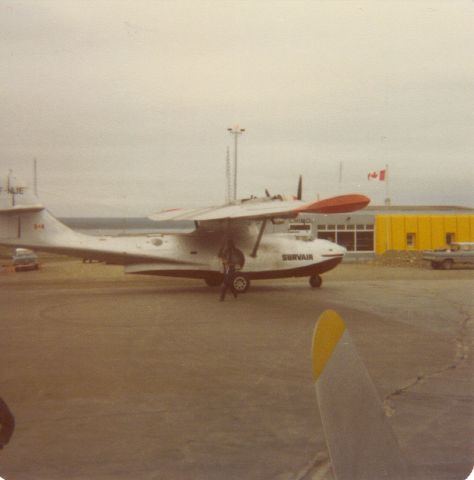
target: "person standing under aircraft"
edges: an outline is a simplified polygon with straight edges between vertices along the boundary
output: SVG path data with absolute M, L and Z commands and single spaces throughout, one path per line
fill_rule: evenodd
M 228 239 L 225 246 L 221 250 L 219 257 L 221 258 L 223 265 L 223 281 L 221 291 L 220 301 L 224 301 L 226 295 L 227 289 L 231 289 L 235 299 L 237 299 L 237 293 L 233 287 L 233 282 L 235 275 L 237 267 L 241 268 L 240 259 L 238 253 L 238 251 L 235 246 L 232 239 Z
M 233 264 L 236 270 L 242 268 L 243 260 L 242 255 L 239 251 L 234 244 L 232 239 L 229 239 L 224 247 L 220 250 L 219 256 L 222 261 L 227 260 Z
M 235 265 L 232 258 L 232 253 L 230 249 L 222 260 L 223 262 L 223 280 L 220 297 L 220 301 L 225 301 L 226 291 L 230 288 L 233 294 L 235 299 L 237 299 L 237 293 L 233 287 L 233 282 L 235 274 Z

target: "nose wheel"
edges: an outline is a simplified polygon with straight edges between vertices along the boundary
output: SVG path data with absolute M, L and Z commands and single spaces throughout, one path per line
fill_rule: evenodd
M 309 280 L 310 286 L 313 288 L 320 288 L 322 284 L 322 279 L 320 275 L 314 275 L 309 278 Z

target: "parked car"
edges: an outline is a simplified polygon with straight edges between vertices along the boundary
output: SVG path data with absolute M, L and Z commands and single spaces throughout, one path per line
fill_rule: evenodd
M 28 249 L 22 248 L 17 248 L 12 258 L 12 263 L 15 268 L 15 271 L 35 270 L 39 269 L 38 257 L 34 252 Z
M 474 242 L 453 242 L 447 249 L 424 251 L 422 256 L 423 260 L 430 261 L 432 269 L 442 269 L 449 270 L 455 265 L 474 265 Z

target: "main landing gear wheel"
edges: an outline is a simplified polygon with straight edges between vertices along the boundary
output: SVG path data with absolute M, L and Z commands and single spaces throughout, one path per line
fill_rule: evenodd
M 233 290 L 237 293 L 245 293 L 248 289 L 250 285 L 250 281 L 246 275 L 240 274 L 236 274 L 233 279 L 232 286 Z
M 314 275 L 309 278 L 309 282 L 312 288 L 320 288 L 322 284 L 322 280 L 321 276 L 317 275 Z
M 210 287 L 217 287 L 221 285 L 222 283 L 222 279 L 220 278 L 205 278 L 205 283 Z

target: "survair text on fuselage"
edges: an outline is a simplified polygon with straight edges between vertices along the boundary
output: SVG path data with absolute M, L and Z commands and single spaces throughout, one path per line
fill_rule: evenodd
M 282 257 L 283 261 L 305 260 L 313 260 L 313 255 L 311 254 L 282 254 Z

